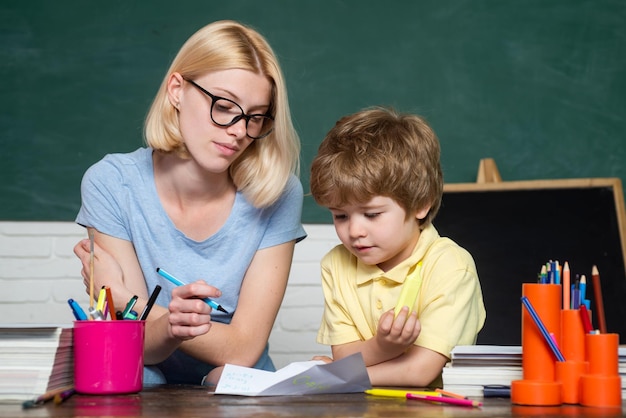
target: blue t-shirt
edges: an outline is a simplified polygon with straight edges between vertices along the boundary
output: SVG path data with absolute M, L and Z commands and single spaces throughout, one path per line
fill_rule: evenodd
M 299 241 L 306 237 L 301 221 L 303 190 L 298 178 L 292 174 L 280 199 L 269 207 L 260 210 L 251 205 L 240 192 L 236 193 L 235 201 L 230 214 L 224 225 L 214 235 L 200 242 L 191 239 L 176 228 L 161 205 L 156 189 L 153 172 L 152 148 L 141 148 L 129 154 L 109 154 L 86 171 L 81 184 L 82 205 L 76 219 L 77 224 L 93 227 L 101 233 L 132 242 L 144 275 L 149 294 L 158 283 L 162 288 L 156 303 L 168 307 L 174 285 L 155 272 L 158 266 L 187 284 L 200 278 L 221 290 L 222 296 L 215 300 L 227 310 L 229 315 L 214 309 L 211 316 L 213 321 L 229 324 L 237 306 L 242 281 L 256 251 L 294 240 Z M 195 361 L 185 366 L 179 363 L 194 360 L 178 351 L 171 357 L 177 357 L 175 369 L 177 376 L 166 365 L 175 358 L 166 360 L 161 368 L 169 383 L 187 383 L 198 384 L 202 378 L 213 366 L 207 365 L 196 373 L 189 369 L 198 368 L 203 364 Z M 274 370 L 266 350 L 257 367 L 265 369 Z

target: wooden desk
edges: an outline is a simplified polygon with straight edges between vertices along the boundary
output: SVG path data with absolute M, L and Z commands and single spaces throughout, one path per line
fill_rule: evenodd
M 0 417 L 85 417 L 108 416 L 147 417 L 292 417 L 394 417 L 476 417 L 480 416 L 499 417 L 606 417 L 626 415 L 626 404 L 621 408 L 614 409 L 592 408 L 576 406 L 546 407 L 526 407 L 511 405 L 509 399 L 487 398 L 481 408 L 436 405 L 420 401 L 408 401 L 401 399 L 374 397 L 360 393 L 346 394 L 278 397 L 246 397 L 209 394 L 206 388 L 201 386 L 175 386 L 170 385 L 145 389 L 136 395 L 102 396 L 75 395 L 59 406 L 51 402 L 37 408 L 22 410 L 21 404 L 0 404 Z

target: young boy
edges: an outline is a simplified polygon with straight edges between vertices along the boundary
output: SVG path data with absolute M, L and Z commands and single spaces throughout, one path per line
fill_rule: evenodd
M 438 139 L 427 123 L 418 116 L 400 114 L 384 108 L 371 108 L 343 118 L 329 131 L 312 163 L 310 185 L 312 194 L 318 204 L 330 209 L 337 234 L 342 243 L 326 254 L 321 263 L 325 308 L 318 336 L 318 343 L 331 345 L 333 358 L 337 360 L 357 352 L 362 354 L 373 386 L 442 387 L 441 373 L 454 346 L 473 344 L 486 319 L 480 285 L 473 259 L 468 252 L 449 239 L 440 237 L 432 223 L 441 203 L 443 183 Z

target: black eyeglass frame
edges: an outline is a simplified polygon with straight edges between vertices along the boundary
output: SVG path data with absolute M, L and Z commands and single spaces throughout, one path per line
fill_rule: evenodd
M 263 114 L 253 114 L 249 115 L 244 112 L 242 107 L 237 103 L 230 99 L 215 95 L 214 95 L 199 85 L 193 80 L 183 77 L 183 79 L 191 84 L 198 89 L 212 100 L 211 104 L 210 113 L 211 120 L 217 125 L 221 127 L 228 127 L 234 125 L 242 119 L 245 119 L 246 135 L 250 138 L 256 140 L 261 139 L 267 136 L 272 132 L 274 128 L 273 126 L 265 133 L 259 136 L 252 136 L 248 134 L 248 124 L 250 120 L 255 117 L 263 117 L 274 122 L 274 117 L 267 113 Z M 241 111 L 240 115 L 236 116 L 227 124 L 218 123 L 213 116 L 213 110 L 215 103 L 219 100 L 224 100 L 233 104 Z

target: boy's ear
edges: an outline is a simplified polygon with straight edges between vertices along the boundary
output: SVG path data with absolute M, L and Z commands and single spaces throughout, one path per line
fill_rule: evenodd
M 428 214 L 431 208 L 431 204 L 429 204 L 417 210 L 415 216 L 417 220 L 423 220 Z

